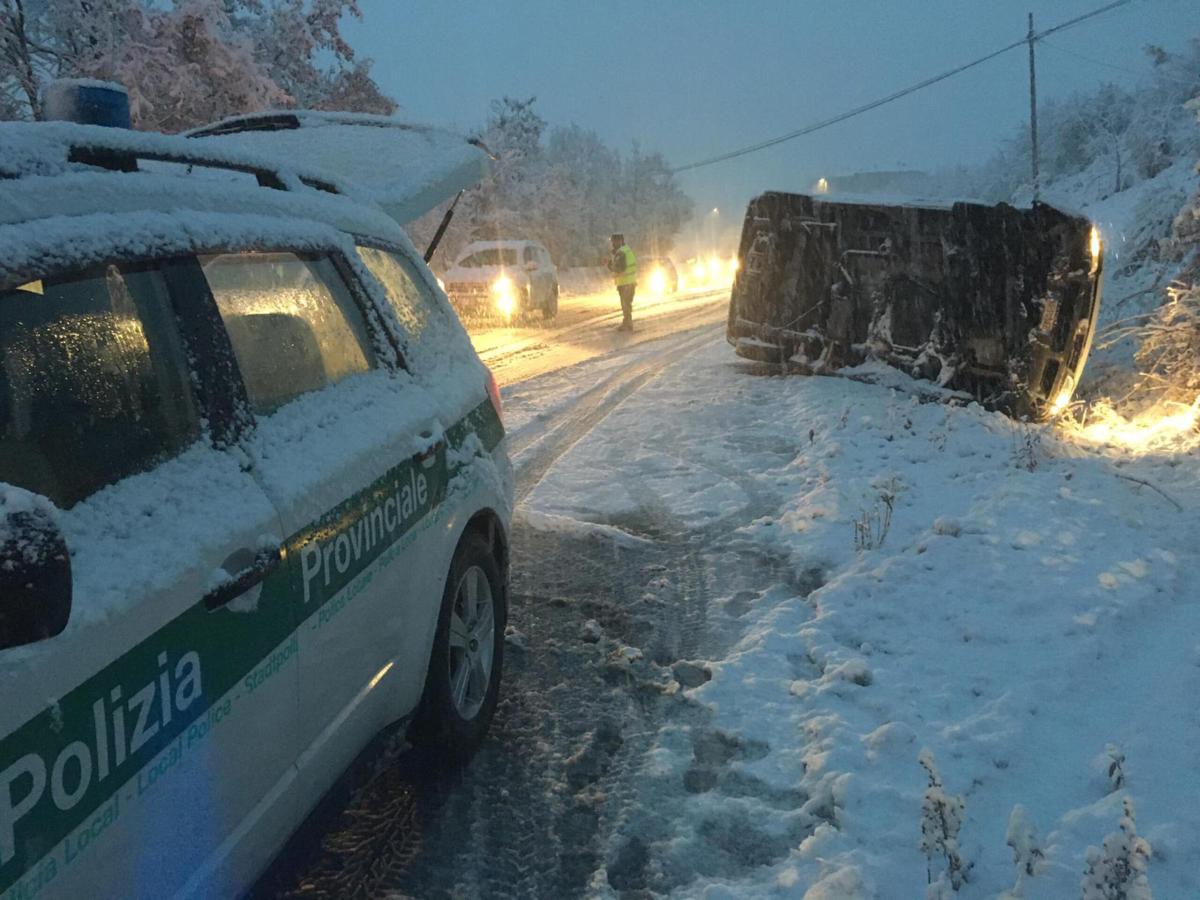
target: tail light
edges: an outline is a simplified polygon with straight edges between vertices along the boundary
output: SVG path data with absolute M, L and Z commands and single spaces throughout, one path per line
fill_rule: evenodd
M 485 385 L 488 396 L 499 420 L 503 425 L 503 415 L 502 402 L 499 387 L 496 378 L 489 368 L 488 370 Z

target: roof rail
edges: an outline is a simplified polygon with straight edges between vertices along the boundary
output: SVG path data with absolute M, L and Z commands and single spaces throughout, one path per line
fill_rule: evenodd
M 278 169 L 220 158 L 202 152 L 160 151 L 145 149 L 132 149 L 120 142 L 113 142 L 116 146 L 103 141 L 72 142 L 68 151 L 68 161 L 117 171 L 132 172 L 138 171 L 138 160 L 163 162 L 243 173 L 253 175 L 260 186 L 277 190 L 289 190 Z M 309 188 L 333 194 L 343 193 L 335 184 L 320 178 L 297 174 L 298 180 Z

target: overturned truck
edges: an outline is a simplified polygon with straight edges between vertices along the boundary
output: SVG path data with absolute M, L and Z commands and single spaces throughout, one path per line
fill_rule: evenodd
M 784 364 L 796 371 L 814 374 L 832 373 L 875 360 L 973 397 L 988 407 L 1019 416 L 1046 418 L 1068 403 L 1087 359 L 1099 310 L 1102 264 L 1099 235 L 1087 220 L 1037 202 L 1029 209 L 961 202 L 946 206 L 857 202 L 772 192 L 756 197 L 748 207 L 739 248 L 740 264 L 732 294 L 726 335 L 741 356 Z

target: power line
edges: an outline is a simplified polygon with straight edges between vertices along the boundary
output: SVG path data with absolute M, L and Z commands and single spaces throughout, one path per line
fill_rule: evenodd
M 759 151 L 829 127 L 875 109 L 969 70 L 1028 43 L 1030 38 L 1026 36 L 984 56 L 878 99 L 780 136 L 735 150 L 677 167 L 671 171 L 677 173 L 704 167 Z M 1115 0 L 1109 4 L 1047 29 L 1033 36 L 1035 41 L 1077 25 L 1089 19 L 1132 2 L 1132 0 Z
M 1164 75 L 1160 72 L 1144 71 L 1138 71 L 1091 57 L 1069 49 L 1052 42 L 1046 41 L 1044 45 L 1055 51 L 1088 63 L 1120 72 L 1140 78 L 1151 76 L 1182 85 L 1195 85 L 1196 81 Z

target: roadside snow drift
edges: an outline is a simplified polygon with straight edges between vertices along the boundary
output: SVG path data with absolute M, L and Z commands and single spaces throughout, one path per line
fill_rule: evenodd
M 680 809 L 634 837 L 647 854 L 647 889 L 688 897 L 918 898 L 931 878 L 948 889 L 955 866 L 966 876 L 961 896 L 1079 897 L 1087 850 L 1117 830 L 1126 798 L 1132 798 L 1137 831 L 1152 847 L 1147 873 L 1156 897 L 1200 896 L 1200 806 L 1196 802 L 1196 749 L 1200 741 L 1200 606 L 1195 602 L 1200 492 L 1196 443 L 1146 455 L 1074 441 L 1045 426 L 1025 426 L 979 408 L 922 403 L 906 391 L 835 379 L 772 377 L 741 362 L 717 339 L 635 394 L 554 466 L 526 502 L 536 513 L 635 529 L 647 506 L 669 510 L 682 528 L 728 541 L 749 541 L 785 558 L 801 582 L 821 585 L 807 595 L 766 585 L 758 596 L 720 599 L 736 633 L 721 658 L 693 661 L 712 672 L 712 680 L 680 688 L 681 699 L 710 709 L 722 752 L 704 752 L 682 717 L 665 725 L 646 767 L 644 806 Z M 953 811 L 964 803 L 953 864 L 935 839 L 930 859 L 922 851 L 922 808 Z M 609 855 L 609 886 L 639 826 L 635 816 Z M 926 748 L 941 785 L 933 789 L 918 757 Z M 1033 874 L 1014 864 L 1013 844 Z

